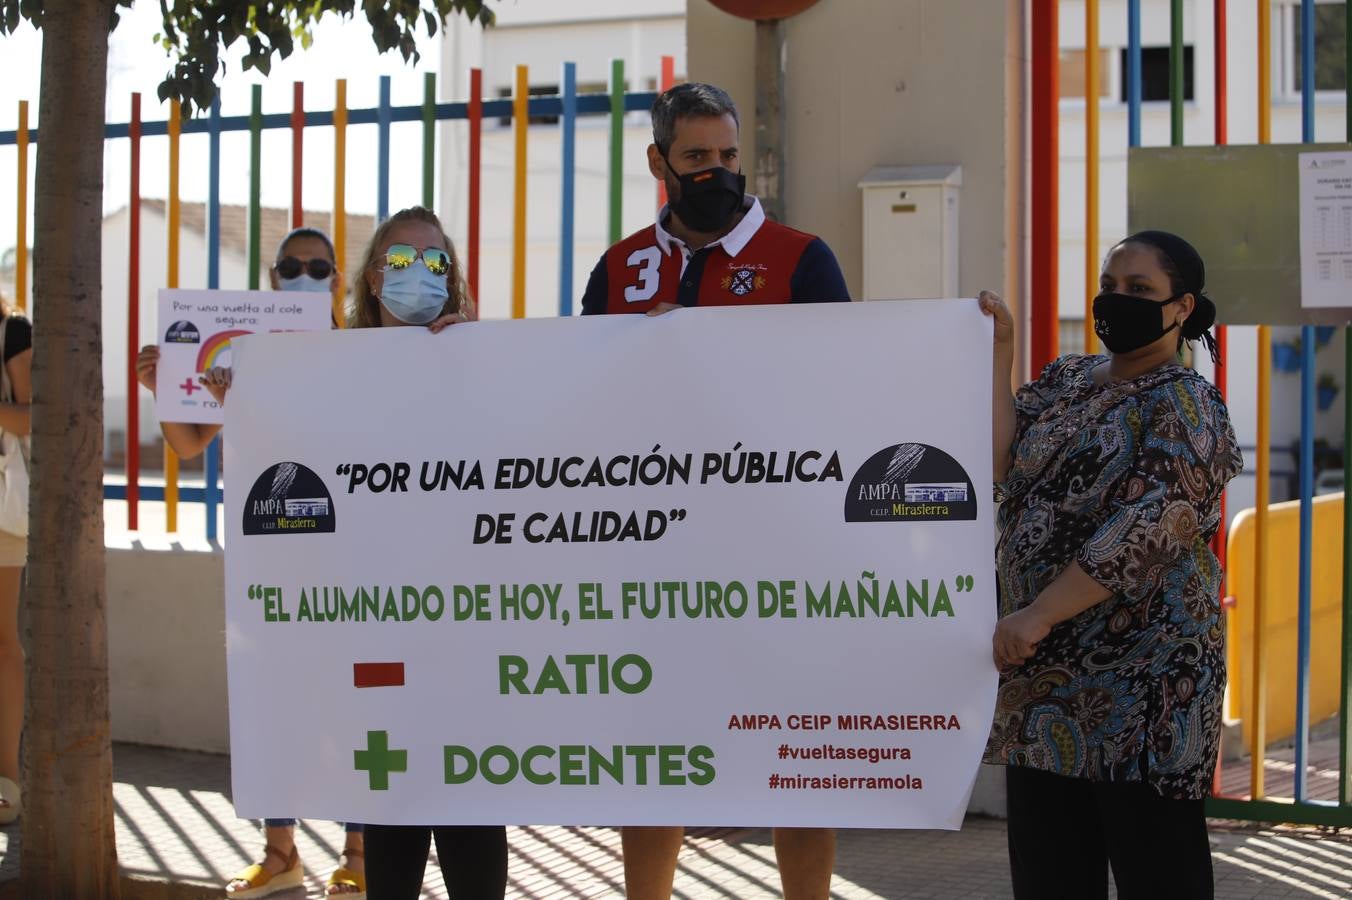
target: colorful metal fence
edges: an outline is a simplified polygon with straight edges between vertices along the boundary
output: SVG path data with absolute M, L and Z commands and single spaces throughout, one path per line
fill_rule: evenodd
M 464 102 L 437 102 L 435 76 L 427 74 L 421 105 L 391 106 L 389 77 L 382 77 L 377 107 L 347 110 L 345 81 L 339 81 L 332 111 L 306 111 L 302 84 L 295 84 L 290 113 L 263 114 L 261 88 L 255 88 L 250 116 L 222 117 L 217 103 L 207 117 L 181 122 L 176 104 L 165 121 L 141 122 L 140 96 L 133 96 L 130 121 L 107 126 L 106 139 L 130 139 L 132 152 L 128 351 L 135 357 L 139 309 L 139 156 L 142 138 L 166 137 L 169 142 L 167 287 L 179 287 L 179 136 L 205 132 L 210 138 L 208 224 L 209 288 L 219 282 L 220 135 L 246 131 L 251 134 L 250 287 L 257 287 L 258 258 L 260 135 L 266 129 L 289 129 L 292 137 L 292 225 L 302 222 L 302 145 L 306 128 L 334 127 L 334 236 L 339 268 L 344 270 L 346 139 L 348 126 L 375 125 L 378 139 L 377 218 L 389 215 L 390 127 L 397 122 L 422 122 L 422 200 L 432 206 L 435 171 L 435 123 L 461 119 L 468 123 L 468 216 L 466 267 L 471 292 L 479 293 L 482 127 L 485 116 L 511 120 L 514 129 L 512 315 L 525 314 L 526 179 L 530 116 L 557 116 L 561 137 L 559 314 L 572 315 L 576 134 L 578 116 L 607 115 L 610 122 L 608 211 L 610 240 L 621 238 L 623 115 L 649 108 L 656 93 L 624 91 L 624 61 L 614 60 L 607 93 L 577 95 L 575 64 L 563 64 L 558 96 L 529 96 L 527 68 L 518 66 L 511 99 L 483 100 L 481 70 L 470 70 L 470 95 Z M 1251 722 L 1246 723 L 1252 766 L 1247 798 L 1220 796 L 1221 770 L 1209 813 L 1229 818 L 1352 826 L 1352 504 L 1344 504 L 1342 643 L 1338 802 L 1331 804 L 1310 799 L 1308 782 L 1313 479 L 1314 333 L 1308 326 L 1302 332 L 1298 600 L 1295 796 L 1285 801 L 1268 800 L 1264 782 L 1267 656 L 1263 646 L 1265 563 L 1269 558 L 1271 328 L 1257 328 L 1256 530 L 1252 590 L 1253 655 L 1242 672 L 1231 672 L 1252 691 Z M 1031 258 L 1030 375 L 1038 371 L 1058 353 L 1059 137 L 1059 0 L 1034 0 L 1031 12 Z M 165 501 L 169 531 L 176 531 L 178 501 L 205 503 L 208 537 L 215 540 L 218 497 L 219 441 L 208 450 L 206 485 L 200 489 L 179 489 L 176 458 L 166 449 L 164 489 L 139 484 L 135 373 L 129 373 L 127 486 L 108 485 L 106 497 L 128 500 L 128 526 L 137 528 L 138 499 Z M 1086 0 L 1086 305 L 1096 290 L 1099 219 L 1099 1 Z M 1128 0 L 1124 83 L 1128 114 L 1128 146 L 1142 146 L 1142 0 Z M 1169 71 L 1170 143 L 1185 144 L 1184 0 L 1169 0 Z M 20 101 L 18 129 L 0 133 L 0 145 L 15 144 L 19 151 L 17 303 L 25 307 L 28 149 L 39 135 L 28 128 L 27 103 Z M 1258 2 L 1256 48 L 1258 142 L 1271 142 L 1272 78 L 1272 4 Z M 1214 143 L 1228 142 L 1228 0 L 1213 0 L 1215 109 Z M 1314 0 L 1300 0 L 1303 142 L 1314 141 Z M 1352 391 L 1344 391 L 1347 404 L 1344 462 L 1346 484 L 1352 479 Z M 1228 335 L 1218 328 L 1222 360 L 1215 370 L 1218 387 L 1226 394 Z M 660 88 L 674 81 L 670 57 L 662 59 Z M 1347 135 L 1352 143 L 1352 92 L 1349 88 Z M 1352 353 L 1347 353 L 1346 384 L 1352 386 Z M 1085 347 L 1095 346 L 1086 314 Z M 1216 552 L 1224 559 L 1226 539 L 1218 534 Z M 1349 36 L 1352 32 L 1352 4 L 1346 4 Z M 1352 44 L 1349 40 L 1347 69 L 1352 73 Z
M 609 231 L 619 235 L 623 194 L 623 119 L 626 112 L 649 110 L 657 93 L 625 90 L 623 60 L 612 62 L 610 89 L 605 93 L 578 95 L 575 63 L 564 63 L 561 94 L 554 96 L 530 96 L 528 67 L 517 66 L 513 98 L 484 101 L 482 71 L 470 71 L 470 96 L 465 102 L 436 102 L 436 75 L 425 74 L 422 104 L 393 107 L 390 76 L 381 76 L 377 107 L 348 110 L 345 80 L 337 81 L 335 107 L 330 111 L 305 110 L 303 84 L 295 83 L 290 113 L 262 113 L 262 86 L 254 86 L 250 115 L 222 117 L 218 99 L 205 117 L 182 122 L 177 104 L 171 104 L 165 121 L 141 121 L 141 95 L 132 94 L 130 121 L 106 126 L 106 140 L 129 139 L 132 159 L 129 205 L 128 353 L 133 361 L 139 348 L 140 154 L 143 138 L 166 137 L 169 146 L 167 271 L 165 287 L 179 287 L 179 156 L 181 135 L 200 133 L 208 135 L 207 289 L 220 287 L 221 135 L 231 132 L 250 133 L 249 254 L 251 290 L 259 287 L 261 134 L 267 129 L 291 131 L 291 227 L 299 227 L 303 216 L 303 149 L 305 128 L 331 127 L 335 130 L 333 235 L 338 268 L 345 270 L 347 126 L 374 125 L 377 130 L 377 221 L 389 217 L 390 131 L 395 122 L 422 122 L 422 203 L 434 205 L 436 122 L 463 120 L 469 125 L 467 279 L 474 296 L 478 295 L 481 210 L 482 123 L 485 117 L 510 119 L 515 135 L 512 316 L 525 316 L 527 160 L 530 117 L 557 116 L 563 137 L 560 225 L 561 254 L 559 314 L 571 315 L 573 224 L 575 212 L 575 130 L 579 116 L 609 117 Z M 133 364 L 128 367 L 127 485 L 106 484 L 105 497 L 127 501 L 129 530 L 139 528 L 139 500 L 165 502 L 168 532 L 177 532 L 179 500 L 204 503 L 207 540 L 216 540 L 221 444 L 215 439 L 206 451 L 204 488 L 180 488 L 177 458 L 166 446 L 165 487 L 140 484 L 139 399 Z M 28 128 L 26 100 L 19 102 L 19 128 L 0 134 L 0 145 L 14 144 L 19 150 L 18 183 L 17 302 L 21 309 L 26 305 L 28 149 L 40 136 Z M 662 84 L 670 85 L 675 65 L 671 57 L 661 58 Z M 335 319 L 344 319 L 335 299 Z
M 1252 615 L 1255 634 L 1253 656 L 1231 678 L 1244 678 L 1253 699 L 1247 730 L 1251 769 L 1248 798 L 1221 796 L 1222 773 L 1219 765 L 1208 813 L 1229 818 L 1352 826 L 1352 723 L 1352 557 L 1352 504 L 1344 504 L 1341 699 L 1339 718 L 1339 799 L 1335 804 L 1310 798 L 1310 655 L 1314 530 L 1312 518 L 1314 485 L 1315 328 L 1302 327 L 1298 578 L 1294 586 L 1298 606 L 1293 797 L 1280 800 L 1268 799 L 1264 777 L 1267 752 L 1265 694 L 1269 660 L 1263 644 L 1267 563 L 1270 559 L 1271 328 L 1257 328 L 1256 550 L 1253 561 Z M 1030 376 L 1056 357 L 1058 328 L 1058 157 L 1059 45 L 1058 0 L 1033 0 L 1032 15 L 1031 125 L 1032 129 L 1031 191 L 1032 269 Z M 1086 120 L 1086 275 L 1093 293 L 1099 209 L 1098 0 L 1085 0 Z M 1142 146 L 1142 0 L 1128 0 L 1125 79 L 1129 147 Z M 1169 68 L 1170 144 L 1185 144 L 1184 0 L 1169 0 Z M 1259 0 L 1255 46 L 1259 143 L 1271 143 L 1273 3 Z M 1214 140 L 1217 145 L 1228 143 L 1229 13 L 1227 0 L 1213 0 L 1215 109 Z M 1314 142 L 1315 102 L 1315 0 L 1300 0 L 1302 143 Z M 1347 431 L 1344 444 L 1344 484 L 1352 485 L 1352 402 L 1345 391 Z M 1227 393 L 1228 336 L 1224 327 L 1217 328 L 1221 359 L 1215 379 L 1223 395 Z M 1347 139 L 1352 144 L 1352 83 L 1348 89 Z M 1224 563 L 1226 539 L 1221 533 L 1214 544 Z M 1345 3 L 1348 35 L 1352 35 L 1352 4 Z M 1347 384 L 1352 385 L 1352 354 L 1348 352 Z M 1352 44 L 1349 40 L 1347 72 L 1352 72 Z M 1086 321 L 1086 347 L 1094 346 Z M 1345 330 L 1352 349 L 1352 328 Z

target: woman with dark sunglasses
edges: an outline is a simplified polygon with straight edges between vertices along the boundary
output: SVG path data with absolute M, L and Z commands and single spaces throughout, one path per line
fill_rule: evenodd
M 455 249 L 434 213 L 417 206 L 397 213 L 378 228 L 367 250 L 354 285 L 354 302 L 347 321 L 350 328 L 427 325 L 435 332 L 451 323 L 476 317 Z M 505 897 L 508 865 L 506 829 L 501 826 L 399 826 L 369 825 L 366 832 L 368 897 L 372 900 L 415 900 L 421 893 L 430 845 L 434 839 L 445 886 L 451 900 L 492 900 Z
M 315 294 L 315 301 L 330 303 L 342 289 L 342 276 L 338 270 L 332 240 L 321 230 L 304 226 L 287 233 L 278 246 L 276 259 L 268 274 L 272 290 Z M 264 819 L 265 850 L 263 859 L 229 878 L 224 894 L 235 900 L 254 900 L 303 885 L 304 872 L 295 843 L 296 818 Z M 344 848 L 327 887 L 328 895 L 361 898 L 364 894 L 364 848 L 362 824 L 347 823 Z M 167 444 L 184 460 L 199 456 L 221 429 L 220 425 L 162 422 L 161 429 Z M 138 380 L 154 394 L 159 348 L 153 345 L 143 348 L 137 359 Z M 223 403 L 231 381 L 231 369 L 213 368 L 199 378 L 218 403 Z
M 324 293 L 335 297 L 342 286 L 341 274 L 336 268 L 336 256 L 332 242 L 323 231 L 310 227 L 301 227 L 290 232 L 279 247 L 278 256 L 270 271 L 272 289 L 284 291 Z

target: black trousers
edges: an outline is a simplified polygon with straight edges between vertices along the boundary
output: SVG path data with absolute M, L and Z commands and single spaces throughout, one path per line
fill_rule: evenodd
M 434 837 L 445 885 L 451 900 L 502 900 L 506 894 L 508 862 L 506 828 L 501 826 L 395 826 L 367 825 L 365 833 L 365 853 L 368 900 L 417 900 L 421 893 L 430 844 Z
M 1010 765 L 1007 769 L 1008 841 L 1015 900 L 1107 900 L 1110 865 L 1120 900 L 1210 900 L 1214 893 L 1212 864 L 1203 801 L 1164 799 L 1146 783 L 1098 783 Z

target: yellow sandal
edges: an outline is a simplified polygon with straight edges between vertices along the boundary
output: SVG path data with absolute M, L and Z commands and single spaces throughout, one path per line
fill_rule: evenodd
M 366 882 L 364 874 L 349 869 L 344 866 L 340 866 L 333 873 L 328 881 L 328 887 L 340 886 L 351 889 L 356 889 L 337 893 L 326 890 L 326 896 L 344 898 L 344 900 L 366 900 Z M 343 856 L 364 858 L 363 850 L 352 848 L 344 848 Z
M 279 874 L 271 874 L 260 864 L 252 865 L 231 877 L 227 882 L 225 896 L 231 900 L 256 900 L 286 890 L 302 887 L 304 883 L 304 874 L 297 849 L 293 846 L 289 856 L 270 844 L 265 846 L 264 862 L 270 856 L 276 856 L 286 864 L 287 868 Z M 235 881 L 244 881 L 250 886 L 244 889 L 231 891 L 227 885 Z

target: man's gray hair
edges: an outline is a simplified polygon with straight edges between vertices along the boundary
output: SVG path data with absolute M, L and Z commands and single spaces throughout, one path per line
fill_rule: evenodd
M 654 142 L 665 157 L 675 139 L 676 122 L 681 118 L 696 117 L 721 117 L 729 114 L 740 127 L 740 122 L 736 107 L 731 97 L 722 89 L 706 83 L 682 83 L 661 94 L 654 103 L 651 112 Z

